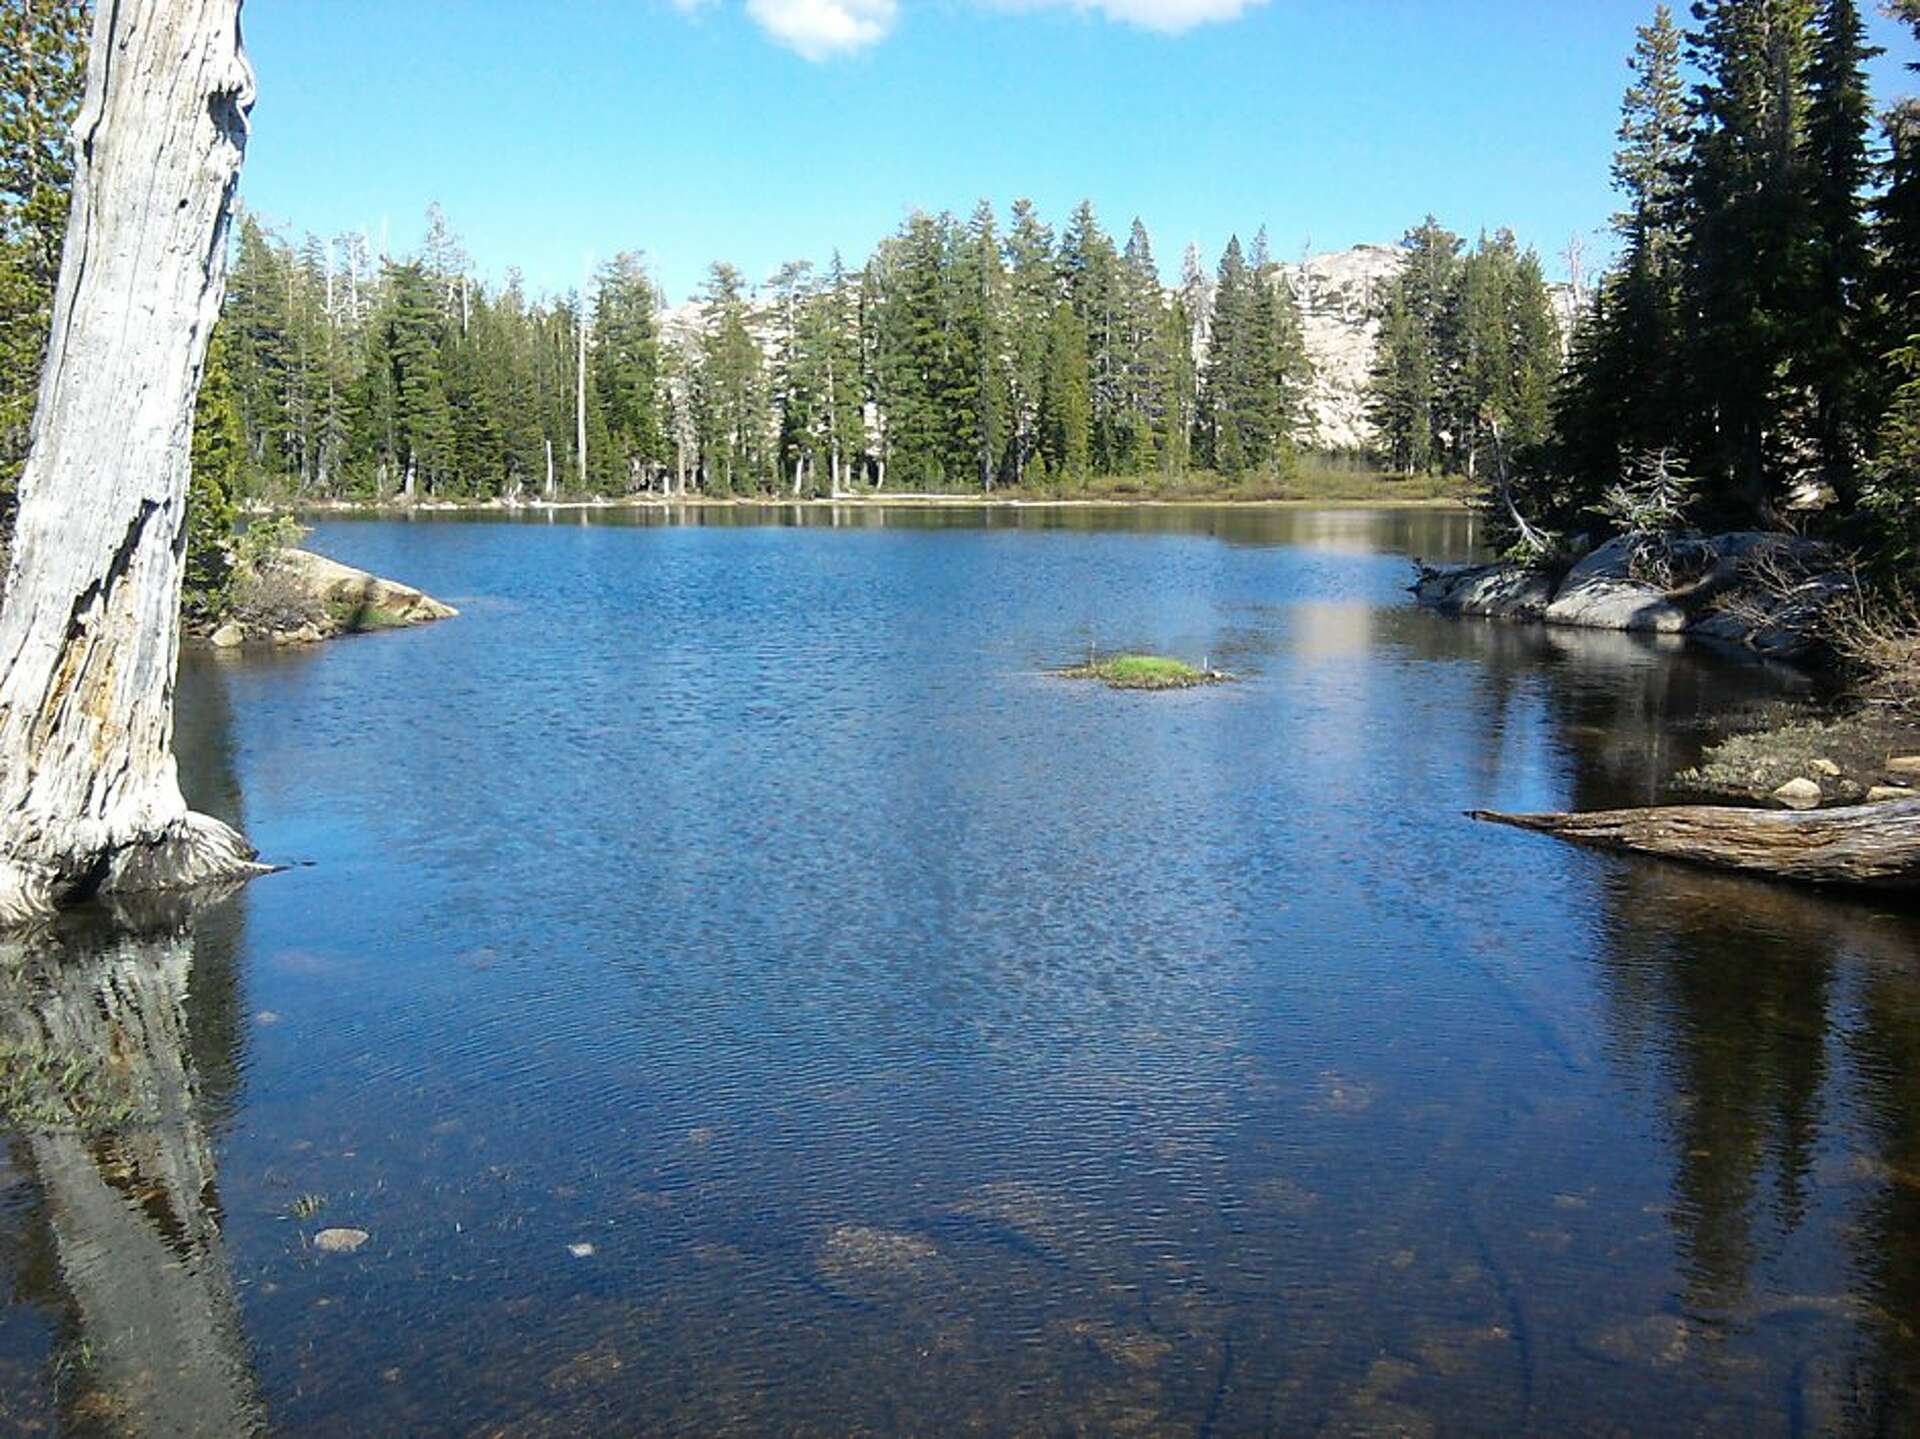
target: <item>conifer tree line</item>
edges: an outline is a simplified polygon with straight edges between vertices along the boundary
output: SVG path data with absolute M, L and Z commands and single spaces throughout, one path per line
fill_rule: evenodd
M 1091 475 L 1182 474 L 1192 465 L 1234 474 L 1283 471 L 1309 437 L 1305 402 L 1311 379 L 1298 303 L 1261 235 L 1248 254 L 1232 240 L 1212 281 L 1170 289 L 1163 284 L 1146 229 L 1136 221 L 1122 246 L 1104 231 L 1090 203 L 1078 206 L 1058 235 L 1022 200 L 1002 224 L 986 201 L 965 220 L 917 211 L 856 270 L 841 260 L 786 263 L 757 290 L 733 265 L 713 264 L 692 313 L 668 311 L 640 255 L 625 253 L 599 269 L 582 293 L 536 301 L 514 275 L 498 288 L 480 282 L 437 206 L 419 254 L 403 260 L 374 257 L 363 236 L 289 244 L 247 215 L 239 225 L 220 353 L 242 415 L 246 484 L 279 497 L 475 498 L 580 494 L 831 495 L 862 490 L 993 491 L 1004 486 L 1075 485 Z
M 1509 230 L 1482 236 L 1472 250 L 1430 216 L 1401 241 L 1407 258 L 1386 299 L 1369 398 L 1369 413 L 1378 433 L 1382 461 L 1402 474 L 1441 470 L 1477 478 L 1510 453 L 1544 445 L 1551 433 L 1551 401 L 1564 359 L 1562 330 L 1538 253 L 1521 249 Z
M 1622 253 L 1575 329 L 1570 362 L 1553 406 L 1554 437 L 1531 456 L 1514 496 L 1539 524 L 1577 531 L 1603 492 L 1649 462 L 1685 481 L 1706 523 L 1768 525 L 1793 501 L 1824 493 L 1834 517 L 1872 552 L 1908 565 L 1920 554 L 1920 389 L 1920 112 L 1911 99 L 1876 118 L 1865 72 L 1872 50 L 1857 0 L 1698 0 L 1685 30 L 1663 4 L 1637 36 L 1613 176 L 1624 203 L 1615 221 Z M 1894 0 L 1886 9 L 1920 33 L 1920 0 Z
M 1206 265 L 1190 249 L 1169 288 L 1141 224 L 1119 242 L 1084 203 L 1056 231 L 1024 200 L 1007 213 L 913 214 L 860 264 L 792 262 L 757 286 L 730 265 L 714 264 L 696 305 L 670 312 L 639 253 L 616 255 L 569 295 L 532 296 L 517 276 L 485 284 L 437 207 L 417 253 L 393 258 L 355 234 L 293 243 L 246 215 L 237 227 L 228 305 L 210 361 L 195 476 L 215 528 L 238 497 L 484 498 L 646 493 L 723 496 L 1078 485 L 1090 476 L 1282 473 L 1312 437 L 1301 307 L 1262 234 Z M 1618 137 L 1619 258 L 1564 341 L 1538 257 L 1501 231 L 1468 244 L 1430 218 L 1404 237 L 1405 262 L 1384 300 L 1369 406 L 1383 462 L 1398 472 L 1455 471 L 1493 480 L 1543 530 L 1590 531 L 1599 498 L 1653 455 L 1692 481 L 1703 523 L 1769 523 L 1792 497 L 1818 489 L 1883 558 L 1920 555 L 1920 104 L 1874 114 L 1860 0 L 1696 0 L 1685 27 L 1662 5 L 1639 34 Z M 66 215 L 68 127 L 83 83 L 88 10 L 82 0 L 0 0 L 0 494 L 22 461 Z M 1888 0 L 1887 8 L 1920 32 L 1920 0 Z

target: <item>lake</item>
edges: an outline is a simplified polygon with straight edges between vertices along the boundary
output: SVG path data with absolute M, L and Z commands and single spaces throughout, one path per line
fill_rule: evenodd
M 1920 919 L 1885 907 L 1580 850 L 1466 820 L 1462 812 L 1656 802 L 1727 716 L 1807 693 L 1803 676 L 1668 641 L 1442 621 L 1410 607 L 1408 560 L 1473 554 L 1473 521 L 1451 511 L 807 509 L 320 523 L 309 545 L 459 605 L 457 621 L 295 652 L 186 657 L 178 740 L 187 792 L 290 868 L 199 914 L 195 934 L 106 939 L 86 930 L 6 968 L 7 1042 L 51 1044 L 44 1094 L 75 1064 L 110 1091 L 104 1137 L 23 1124 L 0 1161 L 0 1432 L 368 1434 L 1911 1434 L 1920 1411 Z M 1144 696 L 1049 677 L 1090 651 L 1154 650 L 1233 671 L 1236 684 Z

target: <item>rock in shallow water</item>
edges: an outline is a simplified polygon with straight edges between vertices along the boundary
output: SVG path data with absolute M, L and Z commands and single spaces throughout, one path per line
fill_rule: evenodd
M 1685 1319 L 1670 1315 L 1651 1315 L 1641 1319 L 1620 1322 L 1589 1334 L 1580 1346 L 1596 1356 L 1617 1362 L 1659 1368 L 1670 1368 L 1682 1362 L 1687 1356 L 1694 1336 L 1692 1327 Z
M 457 616 L 456 610 L 410 586 L 370 574 L 309 551 L 289 548 L 278 551 L 271 561 L 275 574 L 287 579 L 326 608 L 331 626 L 336 632 L 408 626 Z
M 1821 787 L 1814 781 L 1803 778 L 1797 778 L 1789 781 L 1772 792 L 1772 799 L 1790 809 L 1805 811 L 1818 808 L 1823 798 Z
M 865 1225 L 852 1224 L 835 1227 L 817 1245 L 814 1257 L 815 1274 L 826 1288 L 841 1297 L 868 1304 L 895 1301 L 925 1290 L 941 1276 L 940 1251 L 934 1243 L 917 1235 Z
M 1554 597 L 1555 583 L 1549 572 L 1502 565 L 1436 569 L 1423 569 L 1414 590 L 1420 603 L 1447 615 L 1526 620 L 1539 620 Z
M 312 1244 L 314 1248 L 324 1253 L 353 1253 L 366 1244 L 370 1237 L 368 1232 L 359 1228 L 337 1227 L 321 1230 L 313 1236 Z

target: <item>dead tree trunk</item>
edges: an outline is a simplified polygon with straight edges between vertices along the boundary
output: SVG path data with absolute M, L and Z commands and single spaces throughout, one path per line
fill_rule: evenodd
M 579 483 L 582 495 L 588 492 L 587 422 L 586 418 L 588 337 L 585 292 L 583 287 L 580 315 L 577 327 L 578 355 L 576 378 L 576 446 Z
M 1512 814 L 1474 811 L 1472 818 L 1539 831 L 1582 844 L 1673 859 L 1807 883 L 1920 893 L 1920 799 L 1802 812 L 1789 812 L 1717 806 L 1676 806 L 1582 813 Z
M 253 851 L 227 826 L 188 811 L 177 782 L 171 736 L 193 410 L 208 341 L 224 290 L 228 226 L 255 87 L 238 32 L 240 0 L 121 0 L 96 6 L 86 95 L 75 126 L 76 157 L 71 214 L 29 459 L 22 480 L 8 600 L 0 624 L 0 923 L 20 923 L 86 893 L 181 887 L 250 869 Z

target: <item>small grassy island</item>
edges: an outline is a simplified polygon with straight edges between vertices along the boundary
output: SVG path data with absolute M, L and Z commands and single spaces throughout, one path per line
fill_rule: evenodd
M 1087 663 L 1055 671 L 1062 678 L 1099 680 L 1116 689 L 1157 691 L 1192 688 L 1227 681 L 1231 676 L 1209 668 L 1196 668 L 1180 660 L 1152 655 L 1125 654 L 1106 658 L 1090 658 Z

